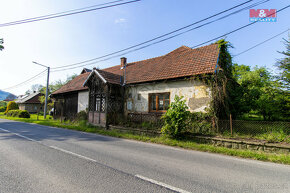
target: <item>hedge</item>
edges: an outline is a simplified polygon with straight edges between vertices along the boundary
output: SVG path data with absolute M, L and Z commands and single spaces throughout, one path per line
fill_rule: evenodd
M 11 110 L 7 112 L 7 116 L 9 117 L 13 117 L 26 118 L 30 118 L 30 115 L 28 111 L 24 110 Z

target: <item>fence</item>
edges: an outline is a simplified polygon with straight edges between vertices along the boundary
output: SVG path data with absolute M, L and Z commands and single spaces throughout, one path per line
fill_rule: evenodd
M 155 113 L 128 113 L 128 120 L 134 122 L 140 123 L 145 122 L 156 122 L 160 121 L 160 119 L 163 114 Z
M 227 132 L 234 134 L 233 133 L 248 135 L 257 135 L 266 133 L 271 132 L 284 132 L 286 135 L 290 135 L 290 122 L 281 122 L 261 121 L 255 121 L 235 120 L 219 120 L 217 126 L 218 124 L 218 132 L 222 133 Z
M 210 134 L 219 133 L 223 134 L 226 133 L 234 134 L 247 135 L 254 136 L 271 132 L 282 132 L 286 135 L 290 135 L 290 122 L 282 122 L 260 121 L 231 120 L 218 120 L 216 125 L 214 127 L 212 121 L 203 119 L 199 120 L 190 120 L 188 123 L 189 128 L 189 132 L 198 134 L 207 134 L 212 133 Z M 162 114 L 150 113 L 129 113 L 127 118 L 129 122 L 133 123 L 137 123 L 140 129 L 144 129 L 144 131 L 153 131 L 160 132 L 160 128 L 163 126 L 163 122 L 161 119 Z

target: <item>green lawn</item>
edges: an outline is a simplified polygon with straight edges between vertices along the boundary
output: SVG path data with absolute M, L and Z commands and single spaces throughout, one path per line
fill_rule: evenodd
M 48 119 L 44 120 L 43 117 L 39 117 L 38 121 L 36 115 L 31 115 L 30 119 L 21 118 L 7 117 L 2 113 L 0 113 L 0 118 L 31 123 L 34 123 L 42 125 L 58 127 L 87 132 L 100 134 L 110 136 L 121 138 L 130 139 L 146 142 L 161 144 L 177 147 L 188 149 L 221 154 L 246 158 L 264 161 L 276 162 L 277 163 L 290 164 L 290 155 L 288 154 L 264 153 L 266 152 L 245 150 L 231 149 L 223 147 L 216 147 L 212 145 L 204 144 L 200 144 L 194 141 L 189 139 L 181 140 L 166 138 L 162 136 L 158 137 L 154 137 L 145 135 L 139 135 L 128 132 L 122 132 L 114 130 L 106 130 L 102 128 L 89 125 L 88 126 L 84 120 L 78 123 L 68 122 L 61 123 L 59 120 Z

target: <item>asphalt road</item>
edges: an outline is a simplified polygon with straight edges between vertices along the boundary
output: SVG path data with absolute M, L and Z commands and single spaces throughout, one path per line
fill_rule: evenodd
M 222 155 L 186 150 L 159 145 L 139 142 L 57 128 L 0 119 L 0 192 L 104 192 L 232 192 L 285 192 L 290 193 L 290 166 L 236 158 Z

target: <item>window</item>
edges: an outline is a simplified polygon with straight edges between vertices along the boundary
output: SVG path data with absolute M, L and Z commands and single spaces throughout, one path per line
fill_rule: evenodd
M 106 99 L 104 95 L 98 94 L 96 96 L 95 111 L 100 112 L 105 112 Z
M 138 100 L 141 100 L 141 94 L 138 94 L 137 97 Z
M 151 93 L 153 94 L 149 94 L 149 112 L 167 112 L 165 111 L 169 108 L 170 100 L 170 93 Z

